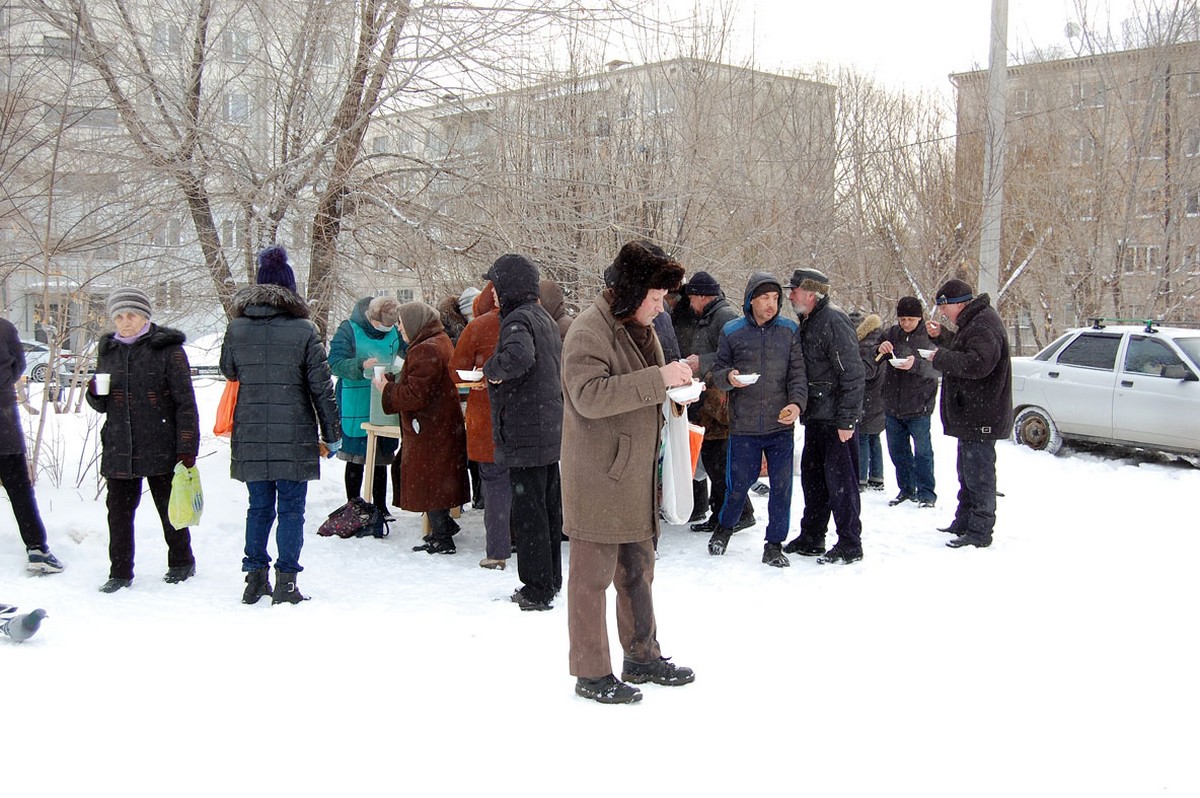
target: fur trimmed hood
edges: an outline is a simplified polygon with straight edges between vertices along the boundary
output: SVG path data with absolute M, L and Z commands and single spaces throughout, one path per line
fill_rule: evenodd
M 276 315 L 272 313 L 247 313 L 248 309 L 254 306 L 264 306 L 297 318 L 310 319 L 310 312 L 307 302 L 295 292 L 281 286 L 270 284 L 247 285 L 235 292 L 231 317 Z
M 856 332 L 858 341 L 862 341 L 873 332 L 882 328 L 882 321 L 879 315 L 872 313 L 863 316 L 861 312 L 856 312 L 849 314 L 851 321 L 856 324 Z
M 150 330 L 140 341 L 145 341 L 152 349 L 162 349 L 170 346 L 181 345 L 186 342 L 186 334 L 174 328 L 164 327 L 151 323 Z M 104 354 L 110 352 L 121 344 L 115 340 L 116 332 L 110 332 L 102 336 L 98 344 L 98 354 Z

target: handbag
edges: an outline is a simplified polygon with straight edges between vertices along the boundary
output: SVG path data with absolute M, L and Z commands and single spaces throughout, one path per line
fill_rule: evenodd
M 331 512 L 318 529 L 318 536 L 336 536 L 340 538 L 367 537 L 384 538 L 390 534 L 390 528 L 379 508 L 361 498 L 356 496 L 345 504 Z
M 234 414 L 239 390 L 239 381 L 231 380 L 226 382 L 223 392 L 218 405 L 216 420 L 213 431 L 216 436 L 229 437 L 232 431 Z
M 168 506 L 168 519 L 173 527 L 178 530 L 198 525 L 203 511 L 203 494 L 198 469 L 194 466 L 189 468 L 178 462 L 174 469 Z
M 692 478 L 695 470 L 691 450 L 691 433 L 685 412 L 669 399 L 663 406 L 665 421 L 663 432 L 663 457 L 661 475 L 662 484 L 661 497 L 661 510 L 664 520 L 669 524 L 685 524 L 691 516 L 693 508 Z

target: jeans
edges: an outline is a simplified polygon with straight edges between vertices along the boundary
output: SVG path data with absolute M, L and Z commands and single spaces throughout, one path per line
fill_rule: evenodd
M 242 569 L 247 572 L 269 567 L 271 560 L 267 548 L 271 528 L 278 514 L 276 541 L 278 551 L 277 570 L 286 573 L 297 573 L 303 570 L 298 561 L 303 543 L 303 533 L 307 488 L 307 481 L 276 480 L 272 481 L 254 481 L 246 483 L 249 496 L 246 527 L 246 542 Z
M 486 552 L 489 559 L 508 560 L 512 551 L 512 536 L 510 516 L 511 500 L 511 486 L 508 468 L 493 462 L 479 462 L 478 466 L 484 500 L 484 522 L 486 538 Z
M 915 496 L 918 501 L 936 502 L 933 451 L 930 434 L 931 416 L 923 416 L 901 419 L 889 415 L 884 418 L 889 454 L 894 466 L 900 493 L 907 496 Z
M 731 529 L 737 524 L 748 501 L 748 491 L 760 475 L 762 458 L 766 456 L 770 487 L 766 541 L 782 543 L 786 538 L 790 524 L 790 511 L 792 494 L 794 442 L 793 433 L 790 429 L 762 436 L 732 435 L 729 440 L 729 451 L 726 469 L 726 496 L 719 517 L 721 527 Z
M 882 484 L 883 476 L 882 447 L 879 433 L 862 433 L 861 431 L 856 434 L 859 448 L 859 459 L 858 476 L 860 484 L 870 481 Z
M 957 507 L 952 527 L 955 533 L 990 544 L 995 523 L 996 501 L 996 460 L 994 440 L 978 441 L 958 441 L 957 469 L 960 482 Z

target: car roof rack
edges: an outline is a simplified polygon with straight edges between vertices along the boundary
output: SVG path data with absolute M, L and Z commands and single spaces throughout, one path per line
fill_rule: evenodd
M 1144 325 L 1144 332 L 1149 333 L 1154 333 L 1159 331 L 1155 328 L 1163 325 L 1165 321 L 1160 319 L 1128 318 L 1119 318 L 1091 317 L 1092 329 L 1102 329 L 1106 326 L 1103 322 L 1108 322 L 1120 324 L 1129 324 Z

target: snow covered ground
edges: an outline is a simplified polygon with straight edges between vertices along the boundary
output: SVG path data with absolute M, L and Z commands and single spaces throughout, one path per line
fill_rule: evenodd
M 782 571 L 760 564 L 766 499 L 755 498 L 760 525 L 734 537 L 727 557 L 709 557 L 704 536 L 681 527 L 664 528 L 655 591 L 663 651 L 697 671 L 696 683 L 682 688 L 647 687 L 641 705 L 606 707 L 574 697 L 568 672 L 565 600 L 548 613 L 521 613 L 508 600 L 517 574 L 482 570 L 482 513 L 465 512 L 456 556 L 413 554 L 420 518 L 405 513 L 388 540 L 338 540 L 314 534 L 323 517 L 344 501 L 340 462 L 325 462 L 322 481 L 310 484 L 302 590 L 314 599 L 298 607 L 240 604 L 245 489 L 228 478 L 228 443 L 206 436 L 200 461 L 208 509 L 193 535 L 199 573 L 183 585 L 164 585 L 165 547 L 148 495 L 139 512 L 135 585 L 110 596 L 96 592 L 108 573 L 105 511 L 94 470 L 77 486 L 77 468 L 96 444 L 87 412 L 46 419 L 63 452 L 60 486 L 43 476 L 37 488 L 53 549 L 68 566 L 58 577 L 27 578 L 11 513 L 0 508 L 0 601 L 50 611 L 40 634 L 22 646 L 1 642 L 4 795 L 196 795 L 571 794 L 1048 795 L 1196 795 L 1200 660 L 1195 636 L 1198 469 L 1165 459 L 1081 453 L 1052 457 L 1004 444 L 998 446 L 1000 498 L 995 543 L 989 550 L 950 550 L 936 527 L 950 521 L 956 489 L 954 443 L 935 428 L 939 505 L 933 510 L 885 504 L 896 490 L 888 464 L 888 491 L 864 496 L 864 561 L 826 568 L 798 556 Z M 196 380 L 204 428 L 210 430 L 222 383 Z

